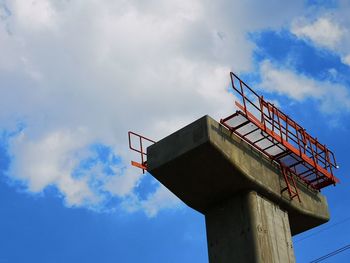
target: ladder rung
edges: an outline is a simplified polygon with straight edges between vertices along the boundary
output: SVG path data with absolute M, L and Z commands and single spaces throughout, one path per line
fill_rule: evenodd
M 299 202 L 301 202 L 296 184 L 295 180 L 294 179 L 293 174 L 289 168 L 280 163 L 281 170 L 286 184 L 286 187 L 281 190 L 281 194 L 282 193 L 287 190 L 291 199 L 293 199 L 296 197 L 298 198 Z

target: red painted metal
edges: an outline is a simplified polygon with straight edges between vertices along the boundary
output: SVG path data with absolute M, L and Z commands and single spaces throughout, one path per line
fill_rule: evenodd
M 281 193 L 287 190 L 291 199 L 298 198 L 299 202 L 301 202 L 301 201 L 298 190 L 296 184 L 293 171 L 288 167 L 283 165 L 283 163 L 280 163 L 281 170 L 286 184 L 286 187 L 281 190 Z
M 291 198 L 298 197 L 300 200 L 295 184 L 294 177 L 304 182 L 309 186 L 317 190 L 330 185 L 334 185 L 340 181 L 333 175 L 333 168 L 337 168 L 335 157 L 332 151 L 313 137 L 302 127 L 290 117 L 277 108 L 277 107 L 260 96 L 237 76 L 231 72 L 231 83 L 234 90 L 238 93 L 240 102 L 236 101 L 235 103 L 239 110 L 235 113 L 225 118 L 220 120 L 221 124 L 266 155 L 272 160 L 280 164 L 282 172 L 286 180 L 287 188 Z
M 156 142 L 139 134 L 138 134 L 131 131 L 128 132 L 129 148 L 132 150 L 140 154 L 140 158 L 141 160 L 140 162 L 132 161 L 131 162 L 132 165 L 138 168 L 142 169 L 143 174 L 147 169 L 147 154 L 145 144 L 149 144 L 147 145 L 153 144 Z M 131 138 L 136 138 L 136 139 L 138 142 L 138 147 L 134 147 L 132 141 L 134 140 Z

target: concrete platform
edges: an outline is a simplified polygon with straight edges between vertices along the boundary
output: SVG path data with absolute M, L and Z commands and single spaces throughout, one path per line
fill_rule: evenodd
M 239 138 L 232 134 L 225 128 L 207 115 L 147 148 L 148 162 L 148 171 L 157 179 L 189 206 L 205 215 L 209 215 L 210 211 L 235 197 L 243 195 L 248 192 L 255 192 L 265 200 L 269 201 L 288 214 L 289 222 L 292 236 L 324 223 L 330 220 L 326 198 L 320 193 L 306 187 L 304 183 L 297 182 L 301 203 L 296 199 L 290 200 L 287 190 L 281 194 L 281 190 L 286 186 L 278 166 L 261 153 Z

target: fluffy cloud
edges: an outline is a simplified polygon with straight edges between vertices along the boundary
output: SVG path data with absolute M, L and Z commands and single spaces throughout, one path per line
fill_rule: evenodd
M 350 27 L 350 19 L 349 15 L 350 9 L 350 2 L 345 0 L 338 1 L 338 7 L 330 10 L 320 8 L 318 9 L 311 9 L 308 15 L 295 18 L 291 26 L 291 32 L 300 38 L 308 41 L 317 47 L 326 48 L 339 55 L 343 63 L 350 66 L 350 36 L 348 28 Z
M 302 14 L 303 1 L 292 1 L 286 9 L 285 4 L 275 0 L 238 2 L 226 1 L 146 1 L 94 1 L 12 0 L 1 5 L 0 36 L 0 77 L 2 81 L 0 92 L 0 121 L 2 130 L 14 130 L 19 121 L 26 124 L 20 135 L 11 139 L 9 151 L 13 158 L 9 175 L 24 182 L 31 192 L 39 192 L 52 184 L 61 192 L 69 206 L 96 206 L 104 203 L 109 196 L 133 201 L 150 215 L 154 215 L 158 209 L 178 202 L 163 188 L 159 188 L 145 201 L 132 198 L 140 177 L 139 172 L 128 166 L 131 155 L 128 150 L 126 134 L 129 129 L 141 132 L 157 140 L 204 114 L 219 118 L 232 112 L 232 96 L 227 90 L 230 69 L 240 72 L 251 68 L 254 45 L 247 38 L 247 32 L 284 26 L 297 15 Z M 112 149 L 112 155 L 121 157 L 120 163 L 109 163 L 109 173 L 106 172 L 101 161 L 95 163 L 78 176 L 73 175 L 82 162 L 95 154 L 89 148 L 96 143 L 107 145 Z
M 298 21 L 294 23 L 291 30 L 295 35 L 299 37 L 308 39 L 321 46 L 327 47 L 332 49 L 336 47 L 341 41 L 344 36 L 346 30 L 340 26 L 340 25 L 333 21 L 329 18 L 325 17 L 320 17 L 315 21 L 310 23 L 303 21 Z
M 342 57 L 342 61 L 345 65 L 346 64 L 350 66 L 350 54 L 348 55 L 347 55 L 344 57 Z
M 179 208 L 183 207 L 180 200 L 175 195 L 162 185 L 160 185 L 155 192 L 147 196 L 146 200 L 141 200 L 137 195 L 133 194 L 127 195 L 129 196 L 122 201 L 121 207 L 127 211 L 131 212 L 140 211 L 144 211 L 149 217 L 153 217 L 157 215 L 158 211 L 162 209 L 168 209 Z
M 350 111 L 350 95 L 345 86 L 328 81 L 319 81 L 303 75 L 297 74 L 293 69 L 277 67 L 273 65 L 270 61 L 266 60 L 260 64 L 260 74 L 262 78 L 261 82 L 259 86 L 266 91 L 279 93 L 279 94 L 287 96 L 295 100 L 301 101 L 308 98 L 312 98 L 318 100 L 320 103 L 320 109 L 325 113 L 331 113 L 343 111 Z
M 29 139 L 24 132 L 13 138 L 10 142 L 11 154 L 15 157 L 12 164 L 12 169 L 11 173 L 19 179 L 26 181 L 30 191 L 35 192 L 39 192 L 49 185 L 56 185 L 66 198 L 66 202 L 68 206 L 77 205 L 81 205 L 85 203 L 94 203 L 98 202 L 98 197 L 89 189 L 86 178 L 75 179 L 71 176 L 72 172 L 79 163 L 79 162 L 88 153 L 83 149 L 87 141 L 83 130 L 72 131 L 64 130 L 56 130 L 52 132 L 45 135 L 47 136 L 34 139 Z

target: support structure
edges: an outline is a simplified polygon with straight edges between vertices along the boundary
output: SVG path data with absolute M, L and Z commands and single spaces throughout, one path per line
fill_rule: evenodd
M 267 262 L 271 263 L 290 262 L 295 262 L 290 230 L 289 221 L 287 212 L 279 208 L 279 206 L 261 196 L 253 191 L 239 194 L 229 199 L 207 211 L 205 215 L 208 245 L 209 262 Z
M 286 189 L 285 175 L 282 174 L 280 165 L 207 115 L 148 147 L 147 152 L 147 170 L 158 180 L 189 206 L 205 215 L 208 243 L 209 263 L 254 262 L 295 262 L 291 240 L 291 236 L 315 227 L 328 221 L 329 217 L 327 202 L 322 194 L 308 185 L 302 180 L 295 178 L 294 187 L 298 189 L 298 197 L 302 202 L 292 198 Z
M 239 99 L 235 103 L 238 109 L 234 114 L 220 120 L 220 124 L 207 116 L 200 119 L 158 142 L 129 131 L 129 147 L 140 154 L 141 162 L 132 162 L 133 165 L 149 172 L 189 206 L 205 215 L 210 263 L 249 262 L 287 263 L 295 261 L 292 245 L 291 236 L 327 222 L 329 218 L 328 207 L 325 197 L 320 194 L 320 189 L 338 183 L 339 179 L 333 174 L 333 170 L 338 168 L 334 154 L 326 145 L 322 144 L 291 118 L 261 96 L 260 96 L 237 76 L 232 71 L 230 75 L 232 87 Z M 136 138 L 140 148 L 135 148 L 132 143 L 132 137 Z M 146 151 L 143 142 L 150 144 Z

